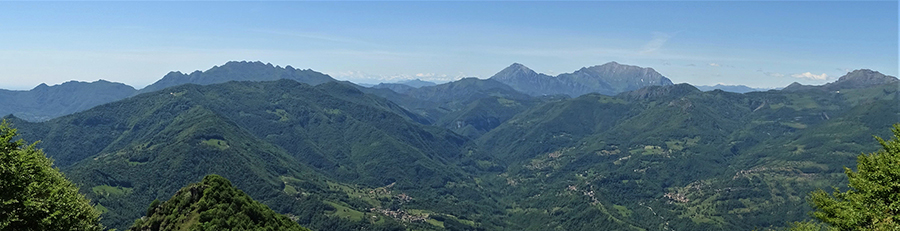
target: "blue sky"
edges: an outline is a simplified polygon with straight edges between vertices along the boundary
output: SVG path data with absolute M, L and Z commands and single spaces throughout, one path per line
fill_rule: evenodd
M 341 79 L 365 83 L 391 82 L 415 78 L 443 82 L 471 76 L 487 78 L 514 62 L 522 63 L 538 72 L 554 75 L 612 61 L 653 68 L 677 83 L 686 82 L 697 85 L 740 84 L 756 87 L 782 87 L 796 81 L 806 84 L 821 84 L 833 81 L 850 70 L 866 68 L 898 76 L 898 1 L 881 2 L 87 2 L 0 2 L 0 89 L 29 89 L 41 83 L 56 84 L 72 80 L 93 81 L 100 79 L 124 83 L 140 88 L 154 82 L 170 71 L 205 70 L 232 60 L 257 60 L 283 66 L 317 70 Z

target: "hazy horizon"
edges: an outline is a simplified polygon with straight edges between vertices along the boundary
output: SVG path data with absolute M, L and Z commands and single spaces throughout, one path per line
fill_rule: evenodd
M 73 80 L 91 82 L 102 79 L 141 88 L 154 82 L 170 71 L 191 72 L 237 60 L 258 61 L 327 73 L 336 79 L 362 83 L 395 82 L 410 79 L 445 82 L 465 77 L 487 78 L 514 62 L 521 63 L 540 73 L 555 75 L 613 61 L 625 64 L 653 68 L 676 83 L 686 82 L 695 85 L 743 85 L 759 88 L 783 87 L 793 82 L 815 85 L 831 82 L 852 69 L 870 69 L 894 76 L 898 76 L 898 3 L 894 2 L 187 2 L 94 2 L 86 3 L 0 2 L 0 42 L 0 67 L 3 71 L 1 89 L 28 90 L 42 83 L 54 85 Z

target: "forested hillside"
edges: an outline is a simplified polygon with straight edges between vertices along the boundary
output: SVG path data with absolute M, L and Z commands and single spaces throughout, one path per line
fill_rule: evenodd
M 517 116 L 477 140 L 481 152 L 492 155 L 508 168 L 499 174 L 485 176 L 484 182 L 489 182 L 515 206 L 509 215 L 518 223 L 536 230 L 547 224 L 567 229 L 619 224 L 652 230 L 738 230 L 784 225 L 788 222 L 806 219 L 809 209 L 804 198 L 811 191 L 836 185 L 844 179 L 843 167 L 851 165 L 858 153 L 874 151 L 878 146 L 872 135 L 886 136 L 890 125 L 900 120 L 900 110 L 896 83 L 830 91 L 818 89 L 800 92 L 771 91 L 739 94 L 720 91 L 702 92 L 689 85 L 651 87 L 613 97 L 594 94 L 538 106 Z
M 456 164 L 464 160 L 462 148 L 468 140 L 447 130 L 416 124 L 403 109 L 388 101 L 363 94 L 354 88 L 337 83 L 312 86 L 288 80 L 270 82 L 235 82 L 209 86 L 187 85 L 141 95 L 42 123 L 32 123 L 8 117 L 21 130 L 22 137 L 44 140 L 40 145 L 75 182 L 83 185 L 83 191 L 104 210 L 104 224 L 122 229 L 137 217 L 150 201 L 172 195 L 179 188 L 208 174 L 218 174 L 233 180 L 236 186 L 280 213 L 290 213 L 300 217 L 301 224 L 317 229 L 390 226 L 394 221 L 388 217 L 413 217 L 425 220 L 421 214 L 399 216 L 395 211 L 401 208 L 414 208 L 451 214 L 476 213 L 470 209 L 489 205 L 476 205 L 479 199 L 460 202 L 473 204 L 466 210 L 450 205 L 458 202 L 427 199 L 456 194 L 479 194 L 476 188 L 466 186 L 470 181 Z M 443 188 L 458 183 L 461 187 Z
M 39 145 L 103 213 L 101 222 L 108 227 L 126 229 L 145 213 L 152 200 L 167 200 L 181 188 L 210 174 L 221 175 L 253 199 L 313 230 L 728 230 L 786 226 L 790 222 L 806 219 L 809 208 L 804 199 L 813 190 L 842 184 L 844 166 L 851 166 L 856 155 L 878 148 L 872 135 L 886 136 L 888 127 L 900 120 L 897 78 L 862 69 L 823 86 L 792 85 L 783 90 L 739 94 L 717 90 L 703 92 L 688 84 L 646 87 L 612 96 L 594 93 L 572 98 L 565 96 L 529 96 L 497 81 L 471 78 L 444 84 L 407 89 L 402 93 L 383 88 L 366 88 L 335 80 L 312 85 L 288 79 L 265 82 L 231 82 L 207 85 L 181 85 L 139 95 L 37 124 L 13 116 L 7 117 L 26 140 L 42 140 Z M 254 69 L 226 72 L 252 76 Z M 179 224 L 195 224 L 181 219 Z

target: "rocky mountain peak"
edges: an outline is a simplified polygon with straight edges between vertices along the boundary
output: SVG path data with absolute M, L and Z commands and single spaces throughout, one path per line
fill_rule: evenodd
M 874 86 L 892 83 L 896 83 L 899 81 L 896 77 L 885 75 L 879 72 L 866 69 L 859 69 L 848 73 L 832 83 L 825 84 L 824 88 L 828 90 L 853 89 L 866 88 Z
M 39 89 L 44 90 L 49 88 L 49 87 L 46 83 L 42 83 L 40 84 L 34 88 L 34 90 L 38 90 Z
M 611 74 L 629 71 L 633 71 L 640 72 L 645 75 L 654 76 L 663 76 L 652 68 L 621 64 L 614 61 L 599 65 L 597 65 L 581 69 L 580 71 L 584 71 L 603 72 Z
M 561 74 L 554 77 L 537 73 L 521 64 L 514 63 L 490 78 L 508 85 L 519 91 L 532 95 L 547 95 L 564 94 L 574 97 L 589 93 L 598 93 L 606 95 L 613 95 L 623 92 L 635 90 L 648 86 L 664 86 L 673 84 L 670 80 L 653 69 L 621 64 L 616 62 L 609 62 L 604 64 L 581 68 L 575 72 Z
M 528 76 L 528 77 L 537 75 L 538 74 L 531 69 L 522 64 L 518 63 L 513 63 L 490 78 L 495 79 L 510 79 L 520 77 Z
M 854 82 L 860 84 L 874 85 L 895 82 L 899 80 L 896 77 L 885 75 L 879 72 L 867 69 L 859 69 L 848 73 L 838 79 L 835 83 L 848 82 Z

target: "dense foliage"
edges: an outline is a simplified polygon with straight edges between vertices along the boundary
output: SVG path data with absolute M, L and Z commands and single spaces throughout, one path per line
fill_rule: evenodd
M 900 230 L 900 123 L 893 126 L 893 139 L 886 141 L 876 137 L 883 149 L 871 154 L 860 154 L 857 159 L 857 172 L 845 167 L 846 174 L 849 179 L 849 185 L 851 189 L 843 192 L 837 189 L 830 195 L 823 190 L 818 190 L 810 195 L 810 201 L 816 209 L 812 216 L 823 222 L 841 230 Z
M 16 129 L 10 127 L 9 123 L 4 121 L 0 126 L 0 230 L 101 230 L 99 212 L 95 210 L 84 196 L 78 193 L 78 188 L 66 179 L 59 170 L 51 167 L 51 160 L 47 158 L 41 150 L 35 148 L 35 144 L 28 145 L 22 140 L 12 140 L 17 134 Z
M 192 184 L 180 190 L 169 200 L 165 202 L 153 201 L 147 211 L 146 216 L 136 220 L 130 230 L 145 230 L 149 231 L 168 230 L 292 230 L 301 231 L 306 230 L 288 217 L 274 212 L 265 205 L 255 201 L 243 192 L 232 186 L 230 181 L 218 175 L 208 175 L 199 183 Z

